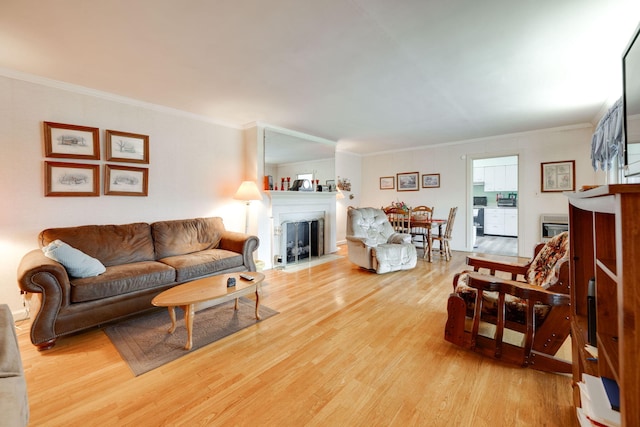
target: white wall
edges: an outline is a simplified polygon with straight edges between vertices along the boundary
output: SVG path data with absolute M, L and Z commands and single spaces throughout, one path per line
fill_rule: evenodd
M 540 162 L 576 160 L 576 190 L 583 185 L 603 184 L 603 173 L 596 174 L 591 167 L 590 147 L 593 130 L 592 126 L 579 126 L 571 128 L 546 130 L 486 139 L 412 150 L 388 152 L 362 157 L 362 168 L 361 197 L 357 206 L 385 207 L 394 201 L 403 201 L 410 206 L 422 205 L 435 206 L 435 217 L 446 218 L 451 206 L 459 206 L 454 228 L 452 250 L 471 251 L 472 209 L 469 203 L 472 199 L 472 159 L 492 156 L 519 155 L 519 255 L 530 256 L 534 245 L 539 241 L 539 216 L 543 213 L 568 213 L 568 201 L 562 193 L 540 193 Z M 440 173 L 441 187 L 401 192 L 395 190 L 379 190 L 379 178 L 383 176 L 395 176 L 403 172 L 417 172 L 421 174 Z M 337 240 L 341 241 L 345 236 L 338 235 Z
M 42 84 L 36 79 L 30 81 L 0 76 L 0 191 L 0 199 L 3 203 L 0 215 L 0 302 L 9 304 L 16 318 L 22 317 L 23 308 L 16 277 L 17 264 L 27 251 L 37 248 L 37 234 L 45 228 L 89 224 L 141 222 L 202 216 L 222 216 L 228 230 L 244 231 L 244 204 L 232 198 L 243 177 L 243 139 L 241 130 L 212 123 L 198 117 L 162 108 L 117 98 L 71 86 Z M 100 128 L 102 158 L 104 159 L 104 130 L 109 129 L 150 135 L 149 197 L 104 196 L 101 188 L 101 197 L 44 197 L 44 172 L 43 121 L 49 121 Z M 101 176 L 105 161 L 77 161 L 77 163 L 101 164 Z M 53 161 L 75 161 L 71 159 L 49 159 Z

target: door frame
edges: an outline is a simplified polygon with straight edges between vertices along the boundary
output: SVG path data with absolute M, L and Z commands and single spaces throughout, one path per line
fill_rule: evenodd
M 517 252 L 519 257 L 523 252 L 522 244 L 524 239 L 521 238 L 521 230 L 523 230 L 523 216 L 519 214 L 523 211 L 523 200 L 520 196 L 520 191 L 522 179 L 521 175 L 522 169 L 521 164 L 522 154 L 518 151 L 506 151 L 504 152 L 499 152 L 476 154 L 470 154 L 466 156 L 467 160 L 467 214 L 467 228 L 469 231 L 466 246 L 470 248 L 470 252 L 474 252 L 473 243 L 473 196 L 474 192 L 473 171 L 474 161 L 479 160 L 506 157 L 517 157 L 518 161 L 517 165 L 518 193 L 518 202 L 516 208 L 518 212 Z

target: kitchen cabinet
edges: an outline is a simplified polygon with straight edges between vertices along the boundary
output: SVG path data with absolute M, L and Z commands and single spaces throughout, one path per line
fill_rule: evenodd
M 499 166 L 488 166 L 484 168 L 484 191 L 487 192 L 510 191 L 517 191 L 518 187 L 517 165 L 501 165 Z
M 510 236 L 517 237 L 518 233 L 518 214 L 517 209 L 513 208 L 504 208 L 504 236 Z
M 485 208 L 484 219 L 484 234 L 517 237 L 518 231 L 518 214 L 516 208 Z
M 474 167 L 473 170 L 473 182 L 476 183 L 480 183 L 478 184 L 484 183 L 485 179 L 484 175 L 485 169 L 485 167 Z

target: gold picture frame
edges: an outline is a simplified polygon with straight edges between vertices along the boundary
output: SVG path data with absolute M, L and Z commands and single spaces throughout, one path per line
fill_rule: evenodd
M 92 160 L 100 160 L 99 128 L 50 122 L 43 121 L 44 133 L 45 157 L 81 159 Z
M 407 172 L 403 173 L 396 173 L 397 179 L 397 191 L 419 191 L 419 172 Z
M 395 177 L 391 176 L 388 176 L 384 177 L 380 177 L 380 189 L 383 190 L 391 190 L 395 189 Z
M 127 196 L 148 196 L 148 168 L 142 168 L 105 164 L 104 195 Z
M 106 130 L 106 141 L 105 145 L 106 155 L 106 161 L 116 162 L 133 163 L 149 164 L 149 136 L 140 134 L 110 130 Z
M 95 164 L 83 164 L 60 162 L 53 162 L 45 161 L 45 197 L 95 197 L 99 196 L 99 165 Z

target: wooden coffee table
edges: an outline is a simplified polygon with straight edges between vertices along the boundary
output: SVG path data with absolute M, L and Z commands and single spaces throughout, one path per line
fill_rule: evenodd
M 264 274 L 256 272 L 242 272 L 255 278 L 252 282 L 239 277 L 239 273 L 226 274 L 207 277 L 182 284 L 162 292 L 151 301 L 153 305 L 168 308 L 172 324 L 168 332 L 173 333 L 176 327 L 175 307 L 181 307 L 184 311 L 185 323 L 187 331 L 187 342 L 184 348 L 189 351 L 192 347 L 192 337 L 193 319 L 196 311 L 235 299 L 235 310 L 238 310 L 238 297 L 255 292 L 256 298 L 255 314 L 257 319 L 260 320 L 259 309 L 261 286 L 264 279 Z M 236 278 L 236 283 L 235 287 L 227 287 L 227 278 Z

